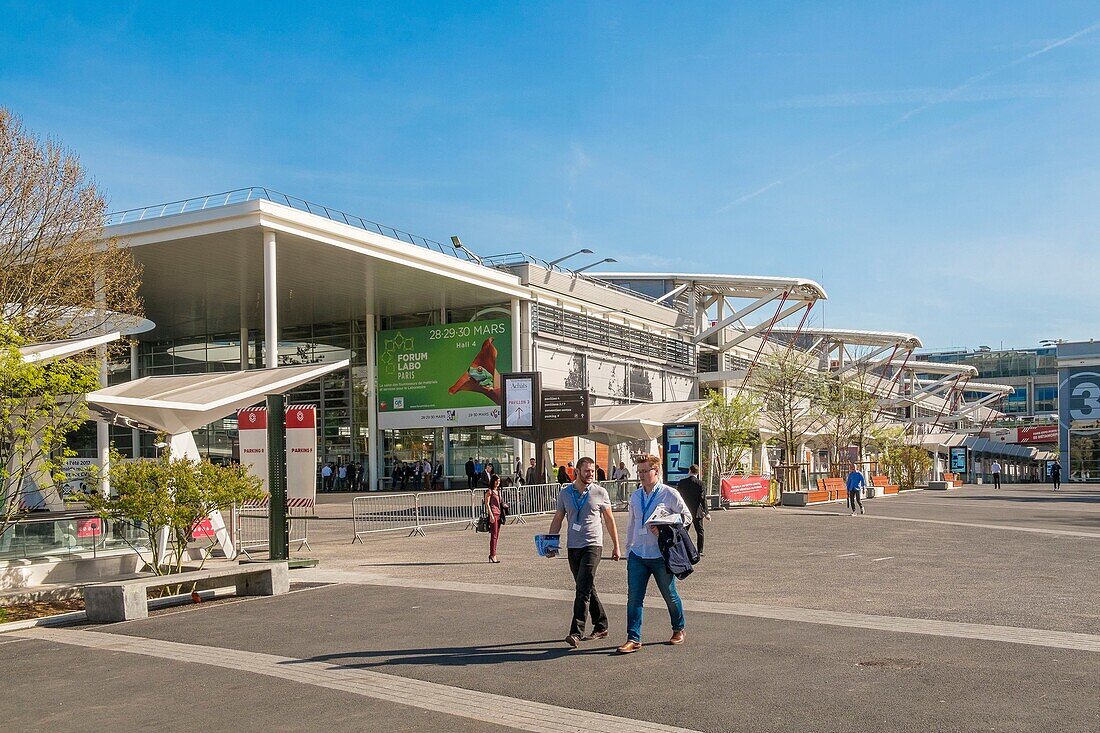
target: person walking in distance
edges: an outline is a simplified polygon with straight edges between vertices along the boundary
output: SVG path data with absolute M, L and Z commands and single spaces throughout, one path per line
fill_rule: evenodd
M 674 577 L 667 567 L 658 543 L 658 528 L 646 523 L 656 515 L 679 514 L 685 527 L 691 524 L 692 516 L 678 491 L 660 481 L 660 459 L 653 455 L 646 455 L 637 460 L 636 469 L 640 485 L 630 497 L 627 534 L 628 558 L 627 641 L 617 648 L 617 652 L 623 654 L 636 652 L 642 648 L 641 635 L 644 600 L 649 580 L 653 578 L 666 603 L 673 631 L 669 643 L 674 646 L 685 642 L 685 621 L 682 603 L 677 591 Z
M 488 487 L 483 498 L 484 506 L 490 522 L 489 543 L 489 563 L 500 563 L 497 557 L 497 549 L 500 531 L 503 520 L 500 488 L 501 480 L 496 474 L 490 476 Z
M 998 461 L 994 460 L 991 466 L 991 471 L 994 482 L 994 489 L 1001 489 L 1001 474 L 1002 468 Z
M 468 489 L 474 488 L 476 479 L 475 462 L 471 456 L 465 464 L 465 472 L 467 479 Z
M 608 493 L 604 488 L 594 483 L 596 474 L 594 460 L 583 456 L 578 462 L 575 481 L 560 488 L 555 511 L 548 534 L 554 535 L 559 533 L 563 522 L 568 521 L 567 542 L 567 555 L 571 572 L 575 581 L 575 595 L 572 620 L 565 642 L 575 649 L 582 640 L 607 638 L 608 634 L 608 619 L 595 587 L 595 576 L 603 551 L 603 530 L 605 525 L 613 542 L 612 559 L 617 562 L 620 558 L 620 543 Z M 590 617 L 593 627 L 590 635 L 585 636 L 586 621 Z
M 1062 467 L 1059 461 L 1055 459 L 1050 468 L 1051 477 L 1053 485 L 1053 490 L 1057 491 L 1060 487 Z
M 525 478 L 525 485 L 531 485 L 541 484 L 545 482 L 538 476 L 536 468 L 536 459 L 532 458 L 529 462 L 529 465 L 526 471 Z
M 322 491 L 332 491 L 332 478 L 333 472 L 331 464 L 332 463 L 326 462 L 321 469 L 322 485 Z
M 848 497 L 848 505 L 852 515 L 856 515 L 856 507 L 858 503 L 860 515 L 864 513 L 861 495 L 862 490 L 866 485 L 863 475 L 855 464 L 851 464 L 851 469 L 846 480 L 846 485 Z
M 697 538 L 696 549 L 701 557 L 704 553 L 704 530 L 703 523 L 705 519 L 709 519 L 709 512 L 706 505 L 705 489 L 699 477 L 699 465 L 693 464 L 689 470 L 689 475 L 678 482 L 676 489 L 681 495 L 693 518 L 692 525 L 695 529 Z

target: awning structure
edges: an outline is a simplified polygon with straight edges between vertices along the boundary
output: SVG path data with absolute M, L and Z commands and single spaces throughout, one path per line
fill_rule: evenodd
M 19 350 L 24 362 L 30 363 L 55 361 L 115 341 L 121 337 L 121 333 L 116 331 L 104 335 L 67 339 L 38 343 L 20 347 Z
M 707 400 L 690 400 L 673 402 L 596 406 L 590 407 L 590 422 L 592 431 L 587 437 L 594 440 L 611 444 L 632 440 L 650 440 L 660 438 L 664 424 L 689 421 L 702 406 L 706 404 Z
M 251 370 L 239 372 L 147 377 L 96 391 L 87 396 L 88 405 L 111 421 L 118 416 L 155 430 L 162 430 L 172 435 L 186 433 L 233 414 L 236 410 L 256 403 L 268 394 L 280 394 L 327 374 L 347 367 L 350 361 L 346 359 L 326 364 Z

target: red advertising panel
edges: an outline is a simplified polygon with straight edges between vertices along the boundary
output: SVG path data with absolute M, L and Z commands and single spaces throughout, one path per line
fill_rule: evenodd
M 1023 444 L 1044 443 L 1056 443 L 1058 440 L 1058 433 L 1059 429 L 1057 425 L 1049 425 L 1047 426 L 1021 427 L 1017 429 L 1017 443 Z
M 216 533 L 214 529 L 210 518 L 204 518 L 195 523 L 194 527 L 192 529 L 192 538 L 195 539 L 208 538 L 216 536 Z
M 730 504 L 760 502 L 766 501 L 769 497 L 770 480 L 762 476 L 732 476 L 721 479 L 721 494 L 723 503 Z
M 102 520 L 99 518 L 90 518 L 88 519 L 81 519 L 77 520 L 77 538 L 96 537 L 102 535 Z

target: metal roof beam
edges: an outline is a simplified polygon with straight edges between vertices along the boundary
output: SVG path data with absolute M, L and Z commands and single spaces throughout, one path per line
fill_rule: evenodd
M 707 338 L 718 333 L 722 330 L 751 313 L 757 310 L 767 304 L 783 296 L 786 291 L 782 290 L 776 290 L 768 295 L 758 299 L 743 309 L 732 313 L 695 337 L 695 342 L 698 343 L 703 341 Z

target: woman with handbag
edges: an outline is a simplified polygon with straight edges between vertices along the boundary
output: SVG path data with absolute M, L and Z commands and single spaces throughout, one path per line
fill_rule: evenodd
M 490 474 L 489 486 L 484 495 L 484 513 L 488 516 L 489 528 L 489 563 L 500 563 L 496 555 L 498 541 L 500 530 L 506 516 L 507 506 L 502 500 L 500 488 L 501 484 L 500 475 Z

